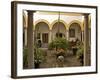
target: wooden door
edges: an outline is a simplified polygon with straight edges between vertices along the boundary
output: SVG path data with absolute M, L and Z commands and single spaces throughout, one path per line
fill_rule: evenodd
M 48 43 L 48 33 L 43 33 L 42 36 L 42 42 L 44 43 Z

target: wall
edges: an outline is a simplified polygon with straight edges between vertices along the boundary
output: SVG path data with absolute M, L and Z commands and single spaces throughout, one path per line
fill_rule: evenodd
M 11 57 L 11 10 L 10 12 L 11 6 L 11 0 L 0 0 L 0 80 L 15 80 L 10 78 L 11 64 L 11 59 L 10 61 Z M 100 62 L 98 62 L 99 72 L 98 74 L 81 75 L 68 76 L 56 77 L 51 77 L 49 78 L 50 77 L 40 78 L 36 78 L 32 79 L 34 78 L 25 79 L 26 80 L 100 80 Z M 29 0 L 31 1 L 35 1 L 40 2 L 38 1 L 42 2 L 40 1 L 44 2 L 59 3 L 73 4 L 88 5 L 98 5 L 99 7 L 99 9 L 98 14 L 100 14 L 100 6 L 99 6 L 100 0 Z M 98 49 L 100 46 L 100 37 L 99 35 L 98 42 Z M 98 27 L 98 34 L 100 34 L 100 27 Z M 98 23 L 99 21 L 100 23 L 100 19 L 98 15 Z M 99 48 L 98 53 L 100 53 L 100 49 Z M 98 54 L 98 57 L 100 57 L 100 54 Z M 100 58 L 98 58 L 98 61 L 100 61 Z M 100 26 L 100 24 L 97 25 Z M 20 79 L 23 80 L 24 80 L 24 79 Z
M 51 24 L 56 20 L 58 20 L 58 15 L 53 14 L 55 15 L 51 14 L 53 15 L 47 14 L 48 15 L 44 14 L 34 14 L 34 19 L 35 21 L 34 22 L 38 21 L 40 19 L 45 19 L 46 20 Z M 68 24 L 72 21 L 74 20 L 78 20 L 78 21 L 82 22 L 82 16 L 72 16 L 64 15 L 60 15 L 60 20 L 62 20 Z M 48 16 L 49 16 L 49 17 L 48 18 Z

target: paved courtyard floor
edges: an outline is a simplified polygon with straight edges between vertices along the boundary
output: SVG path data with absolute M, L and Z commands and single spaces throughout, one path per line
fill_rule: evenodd
M 58 59 L 57 61 L 57 57 L 54 53 L 50 52 L 52 53 L 47 53 L 44 60 L 40 65 L 40 68 L 49 68 L 62 67 L 75 67 L 82 66 L 82 65 L 78 59 L 77 59 L 76 55 L 65 53 L 68 54 L 64 56 L 64 58 L 63 63 L 59 63 Z M 88 59 L 90 59 L 90 54 L 89 57 Z M 89 63 L 89 65 L 90 65 L 90 64 Z M 60 65 L 61 65 L 61 66 L 60 67 Z

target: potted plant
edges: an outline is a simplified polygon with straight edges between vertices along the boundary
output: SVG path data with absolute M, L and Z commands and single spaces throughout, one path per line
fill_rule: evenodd
M 84 59 L 83 60 L 84 56 L 84 46 L 81 42 L 78 46 L 77 54 L 77 58 L 80 62 L 82 66 L 84 62 L 83 63 Z
M 35 67 L 35 68 L 39 68 L 40 67 L 40 63 L 42 63 L 44 59 L 44 54 L 43 56 L 44 51 L 43 50 L 39 48 L 35 48 L 34 56 L 35 62 L 34 61 Z
M 68 47 L 68 42 L 65 38 L 57 37 L 58 38 L 54 38 L 56 39 L 52 41 L 49 45 L 49 49 L 53 50 L 54 48 L 56 50 L 56 54 L 57 58 L 59 56 L 64 56 Z

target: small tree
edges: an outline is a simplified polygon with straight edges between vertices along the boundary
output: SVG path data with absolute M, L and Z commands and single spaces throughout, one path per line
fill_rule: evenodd
M 66 50 L 68 46 L 68 41 L 64 38 L 56 37 L 58 38 L 54 38 L 56 39 L 52 41 L 49 45 L 49 49 L 53 49 L 56 48 L 56 50 L 60 48 L 61 49 Z

